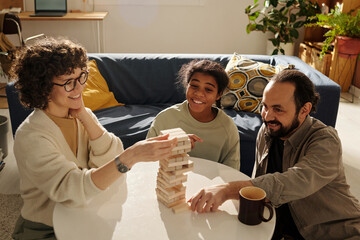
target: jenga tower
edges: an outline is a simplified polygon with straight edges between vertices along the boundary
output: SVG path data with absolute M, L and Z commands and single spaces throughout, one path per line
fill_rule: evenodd
M 169 208 L 172 208 L 175 213 L 185 210 L 189 208 L 185 198 L 186 187 L 182 184 L 187 181 L 187 175 L 184 174 L 187 172 L 193 170 L 193 162 L 189 159 L 189 155 L 187 154 L 191 149 L 191 142 L 186 133 L 180 128 L 173 128 L 175 129 L 162 130 L 160 134 L 169 134 L 169 139 L 173 138 L 177 138 L 177 145 L 172 152 L 172 156 L 165 159 L 161 159 L 159 163 L 160 166 L 157 178 L 157 186 L 156 190 L 158 199 L 161 202 Z

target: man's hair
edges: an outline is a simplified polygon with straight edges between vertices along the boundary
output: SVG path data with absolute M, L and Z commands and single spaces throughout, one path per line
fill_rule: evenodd
M 82 46 L 64 38 L 55 39 L 50 37 L 37 41 L 32 45 L 26 46 L 20 49 L 10 71 L 11 79 L 15 81 L 14 85 L 19 93 L 20 102 L 26 107 L 31 108 L 38 108 L 43 109 L 47 108 L 50 94 L 54 85 L 53 84 L 53 79 L 58 76 L 72 74 L 76 68 L 85 68 L 88 60 L 86 51 Z
M 315 87 L 312 81 L 304 74 L 299 71 L 295 70 L 283 70 L 271 79 L 274 83 L 282 83 L 287 82 L 293 84 L 295 87 L 294 95 L 294 99 L 296 107 L 297 112 L 299 112 L 301 108 L 308 102 L 312 103 L 312 108 L 310 112 L 316 112 L 316 107 L 320 97 L 319 93 L 315 92 Z

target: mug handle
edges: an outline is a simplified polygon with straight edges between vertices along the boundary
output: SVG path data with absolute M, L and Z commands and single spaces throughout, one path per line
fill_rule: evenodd
M 267 207 L 270 213 L 270 215 L 267 219 L 265 218 L 263 217 L 265 216 L 261 215 L 261 219 L 263 222 L 267 222 L 271 220 L 273 216 L 273 208 L 270 203 L 266 203 L 268 202 L 264 203 L 264 207 L 265 205 L 266 209 Z

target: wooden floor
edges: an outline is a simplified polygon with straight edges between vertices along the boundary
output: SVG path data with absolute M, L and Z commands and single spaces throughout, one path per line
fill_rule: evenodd
M 7 100 L 5 90 L 6 83 L 0 83 L 0 109 L 3 109 L 8 108 Z

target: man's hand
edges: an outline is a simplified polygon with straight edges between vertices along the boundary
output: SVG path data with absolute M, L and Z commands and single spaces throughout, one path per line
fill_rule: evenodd
M 212 212 L 216 211 L 221 204 L 227 200 L 228 200 L 226 193 L 228 184 L 224 184 L 222 185 L 212 186 L 201 190 L 191 198 L 187 201 L 192 203 L 191 204 L 191 209 L 192 211 L 196 211 L 200 213 L 207 212 Z
M 192 211 L 196 211 L 200 213 L 207 212 L 213 212 L 217 210 L 219 206 L 223 204 L 227 200 L 232 199 L 239 200 L 239 192 L 241 188 L 248 186 L 254 186 L 250 181 L 237 181 L 235 182 L 231 182 L 209 187 L 203 189 L 187 201 L 191 203 L 191 207 Z

